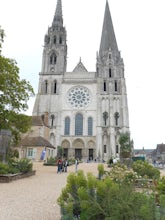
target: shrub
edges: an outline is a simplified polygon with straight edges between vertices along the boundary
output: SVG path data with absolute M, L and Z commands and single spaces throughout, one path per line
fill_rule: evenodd
M 108 176 L 103 179 L 105 180 L 99 180 L 89 172 L 86 177 L 83 172 L 79 170 L 77 174 L 72 173 L 68 176 L 67 183 L 66 187 L 62 191 L 61 195 L 58 199 L 58 204 L 61 206 L 62 220 L 71 220 L 75 219 L 90 220 L 114 220 L 125 219 L 129 220 L 131 219 L 142 220 L 140 219 L 146 220 L 150 219 L 151 220 L 155 220 L 156 207 L 153 195 L 146 195 L 145 193 L 135 192 L 132 187 L 127 184 L 119 184 L 115 182 Z
M 9 148 L 7 152 L 7 161 L 10 161 L 11 158 L 19 158 L 19 151 L 17 149 Z
M 101 179 L 104 174 L 104 168 L 103 164 L 99 164 L 98 167 L 98 178 Z
M 6 164 L 0 163 L 0 174 L 7 174 L 9 169 L 9 166 Z
M 10 167 L 16 170 L 21 173 L 26 173 L 32 171 L 32 162 L 28 159 L 19 159 L 21 160 L 17 159 L 12 159 L 10 162 Z
M 135 183 L 135 182 L 138 177 L 137 173 L 132 170 L 128 170 L 126 166 L 122 164 L 118 163 L 113 165 L 111 170 L 109 171 L 111 172 L 107 172 L 106 175 L 110 177 L 113 181 L 119 184 L 125 183 L 126 184 L 131 184 Z
M 157 182 L 156 187 L 157 189 L 159 194 L 161 195 L 165 195 L 165 176 L 164 176 Z
M 160 177 L 160 171 L 156 168 L 152 166 L 152 165 L 145 161 L 141 161 L 139 160 L 135 162 L 134 162 L 132 166 L 133 170 L 139 175 L 144 178 L 159 179 Z
M 57 160 L 57 158 L 51 157 L 47 159 L 47 164 L 56 164 Z

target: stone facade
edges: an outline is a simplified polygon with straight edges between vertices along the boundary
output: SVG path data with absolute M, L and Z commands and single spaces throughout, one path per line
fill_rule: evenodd
M 48 123 L 50 128 L 49 139 L 52 145 L 56 147 L 61 145 L 64 149 L 64 156 L 71 157 L 76 157 L 86 159 L 93 159 L 106 160 L 119 154 L 120 148 L 118 141 L 120 133 L 129 132 L 128 107 L 127 100 L 126 85 L 124 75 L 124 65 L 117 44 L 109 8 L 108 1 L 106 3 L 100 48 L 96 62 L 96 71 L 92 72 L 88 72 L 81 59 L 72 72 L 66 72 L 67 62 L 67 56 L 66 31 L 63 25 L 62 9 L 61 0 L 58 0 L 54 17 L 52 24 L 45 36 L 44 43 L 43 55 L 41 72 L 39 74 L 39 86 L 33 111 L 33 116 L 44 116 L 46 112 L 48 116 Z

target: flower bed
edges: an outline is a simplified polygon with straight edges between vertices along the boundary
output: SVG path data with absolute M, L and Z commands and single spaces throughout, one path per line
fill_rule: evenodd
M 35 175 L 36 171 L 34 170 L 26 173 L 22 173 L 10 174 L 0 174 L 0 183 L 8 183 L 14 180 L 16 180 L 32 176 L 33 175 Z

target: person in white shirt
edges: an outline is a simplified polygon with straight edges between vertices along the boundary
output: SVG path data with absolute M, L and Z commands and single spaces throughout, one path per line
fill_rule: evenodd
M 78 166 L 78 159 L 76 159 L 75 162 L 75 171 L 77 174 Z

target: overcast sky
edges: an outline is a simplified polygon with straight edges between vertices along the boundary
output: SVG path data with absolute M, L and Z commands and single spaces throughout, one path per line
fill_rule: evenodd
M 134 141 L 135 148 L 155 148 L 157 144 L 165 143 L 165 60 L 165 0 L 109 0 L 109 4 L 114 27 L 119 50 L 124 60 L 125 68 L 125 74 L 127 89 L 131 137 Z M 0 25 L 5 30 L 6 36 L 3 46 L 3 55 L 9 58 L 14 58 L 17 62 L 20 69 L 20 77 L 29 80 L 36 94 L 38 89 L 38 75 L 41 70 L 42 54 L 43 48 L 44 36 L 52 22 L 55 11 L 57 0 L 0 0 Z M 67 71 L 72 71 L 79 61 L 80 56 L 88 71 L 95 71 L 96 57 L 96 53 L 99 49 L 106 0 L 62 0 L 64 24 L 67 30 L 68 60 Z M 31 115 L 35 98 L 31 98 L 29 105 L 29 109 L 26 113 Z

